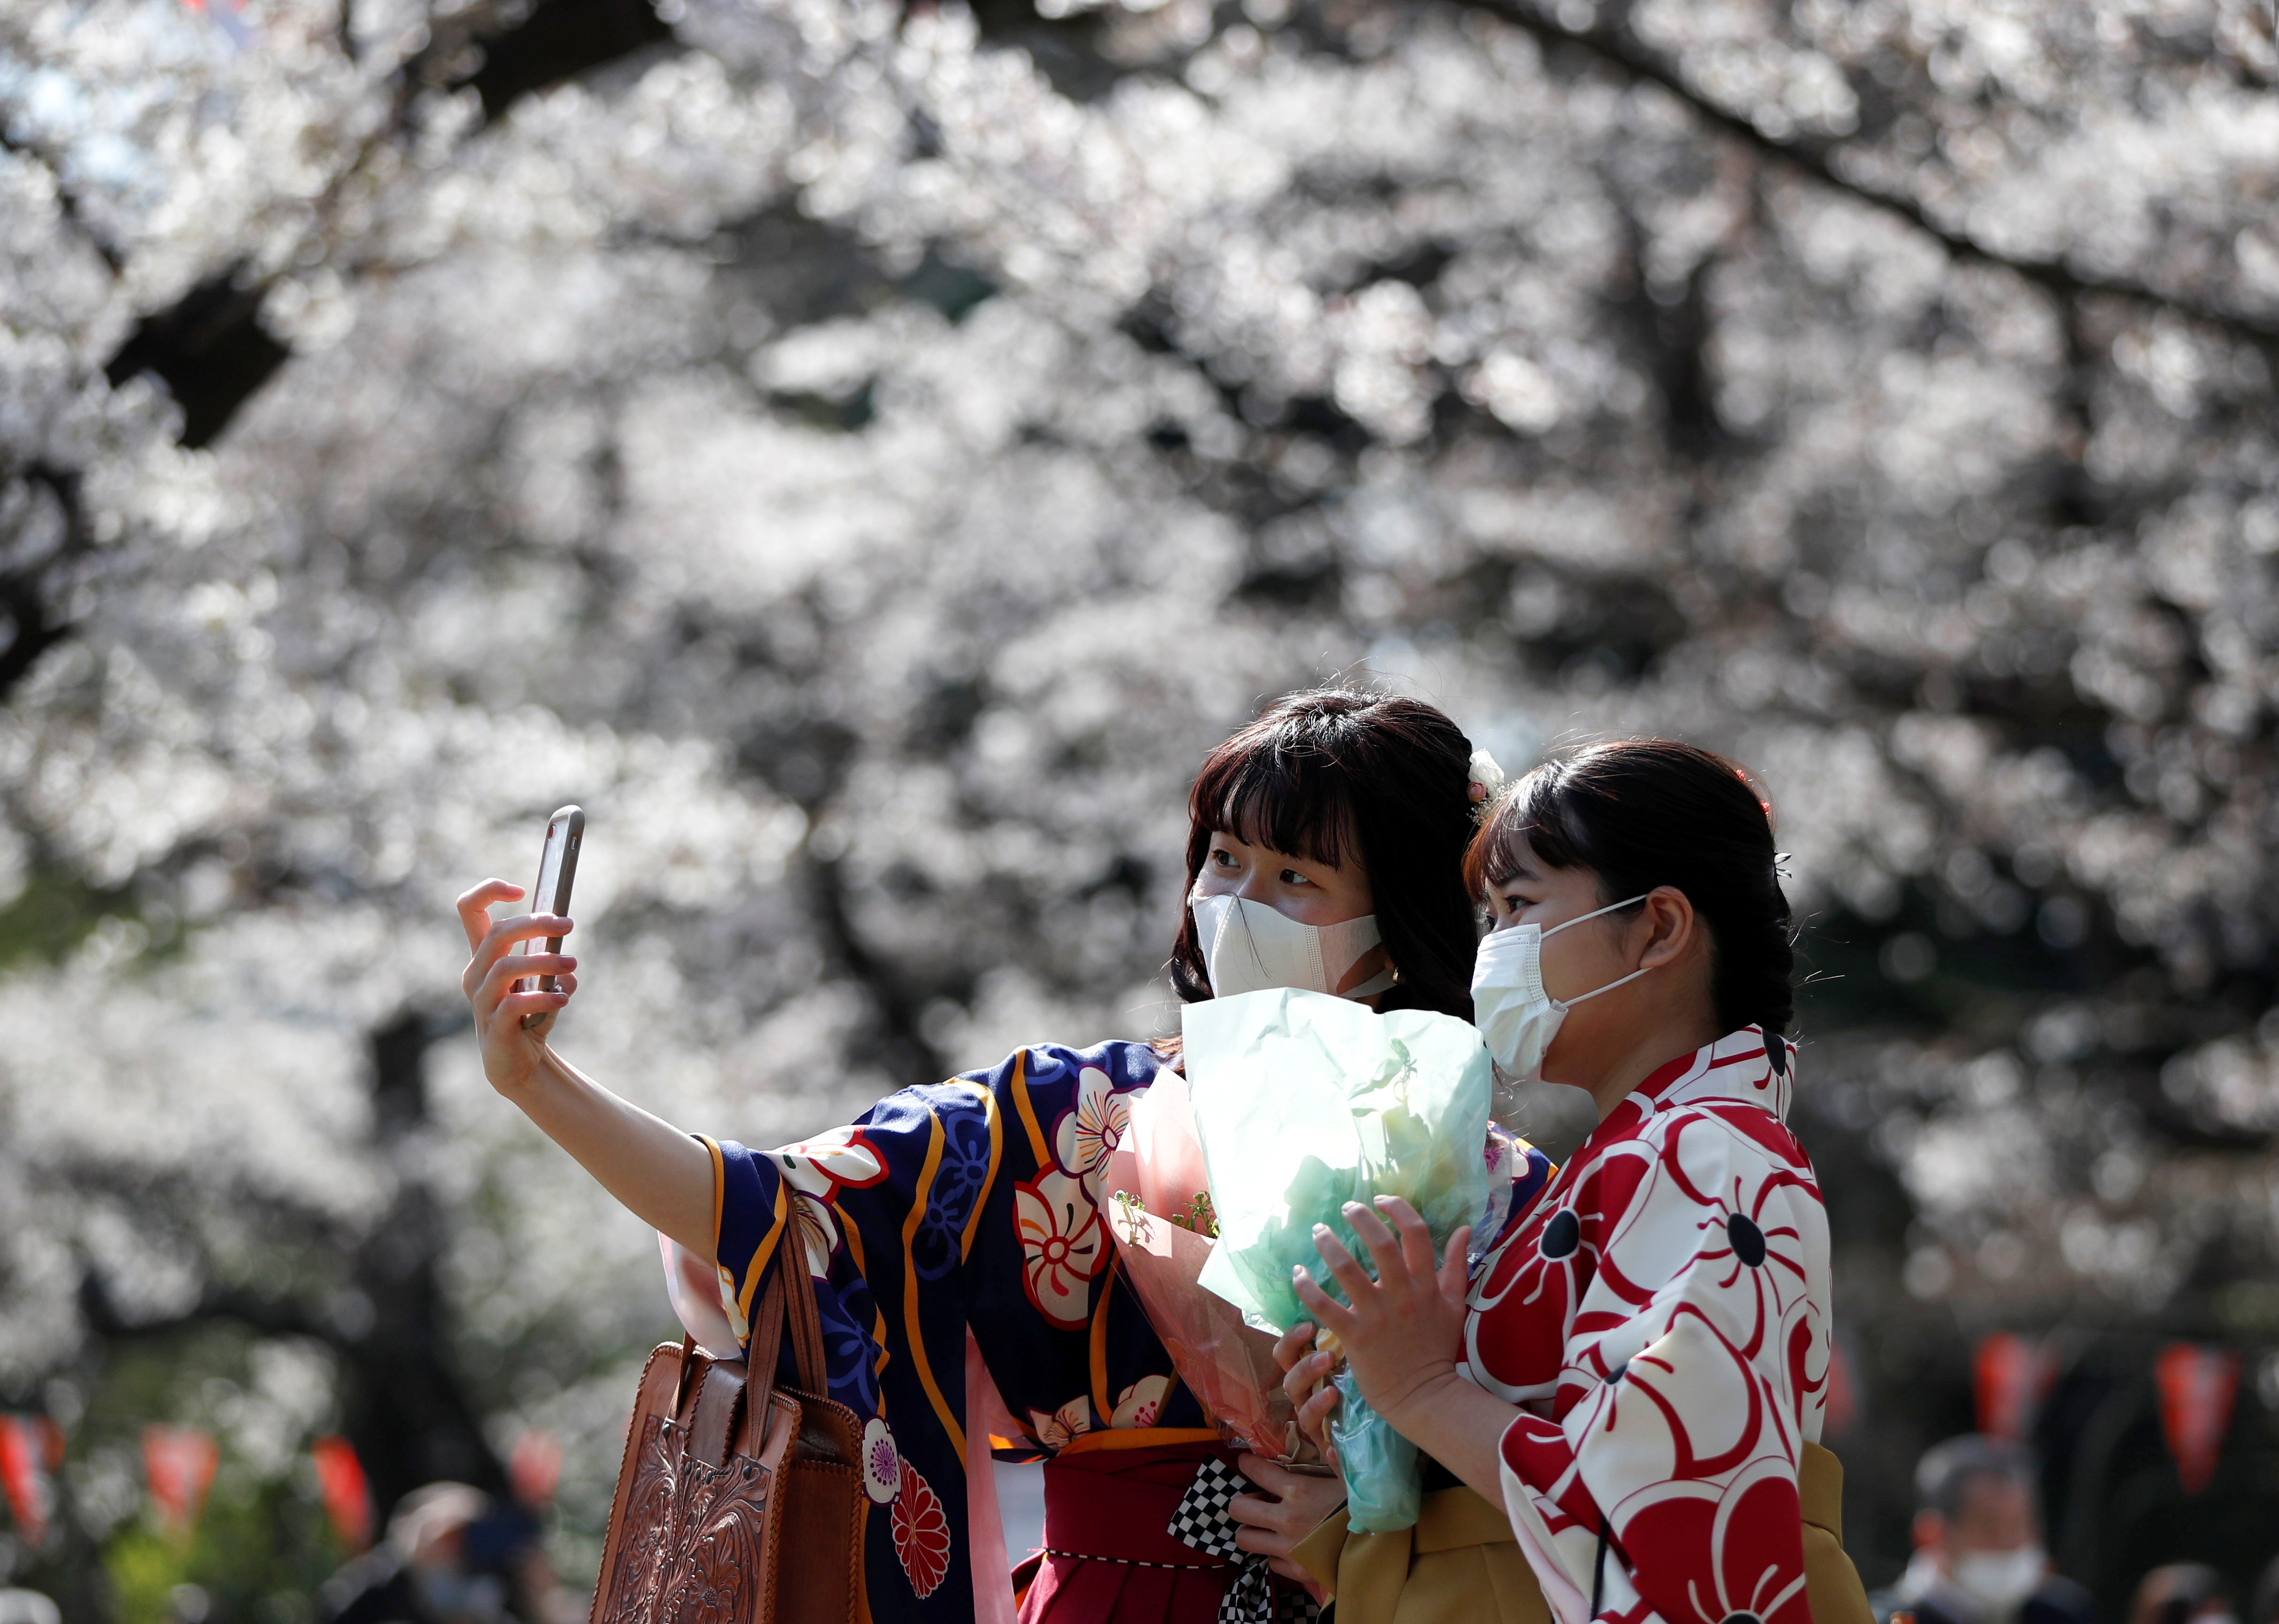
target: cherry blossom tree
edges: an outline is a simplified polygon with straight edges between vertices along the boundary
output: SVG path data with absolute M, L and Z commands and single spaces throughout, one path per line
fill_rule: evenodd
M 590 1564 L 633 1359 L 668 1324 L 647 1238 L 487 1092 L 456 1020 L 454 892 L 487 872 L 524 878 L 546 812 L 576 799 L 592 819 L 577 908 L 585 987 L 560 1039 L 585 1065 L 677 1121 L 776 1143 L 1014 1045 L 1163 1029 L 1186 774 L 1262 695 L 1344 670 L 1431 696 L 1513 768 L 1559 739 L 1637 729 L 1681 733 L 1749 762 L 1775 803 L 1803 928 L 1806 1127 L 1834 1206 L 1840 1321 L 1865 1401 L 1863 1569 L 1900 1556 L 1911 1451 L 1968 1421 L 1963 1350 L 1987 1329 L 2269 1341 L 2278 1115 L 2269 753 L 2279 502 L 2270 372 L 2279 337 L 2279 66 L 2268 10 L 2245 0 L 1700 4 L 1690 0 L 889 4 L 879 0 L 90 1 L 0 11 L 0 1398 L 78 1413 L 111 1356 L 234 1326 L 252 1339 L 225 1429 L 349 1429 L 386 1499 L 437 1475 L 490 1484 L 523 1426 L 569 1440 L 562 1556 Z M 102 1542 L 131 1508 L 121 1452 L 91 1420 L 73 1455 L 72 1540 Z M 1530 1104 L 1546 1139 L 1575 1125 L 1549 1094 Z

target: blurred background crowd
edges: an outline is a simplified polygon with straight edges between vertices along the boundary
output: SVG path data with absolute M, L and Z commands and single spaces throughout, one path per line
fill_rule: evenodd
M 1802 930 L 1800 1125 L 1832 1209 L 1848 1543 L 1869 1584 L 1928 1624 L 2271 1624 L 2279 1529 L 2279 918 L 2272 717 L 2279 701 L 2279 58 L 2267 0 L 12 0 L 0 6 L 0 1621 L 211 1624 L 568 1617 L 583 1608 L 639 1360 L 671 1327 L 651 1239 L 485 1089 L 458 1005 L 455 892 L 487 873 L 527 881 L 547 812 L 582 802 L 581 994 L 557 1041 L 584 1066 L 671 1119 L 759 1145 L 786 1142 L 1038 1036 L 1074 1042 L 1166 1030 L 1186 775 L 1262 697 L 1339 671 L 1434 699 L 1514 770 L 1562 739 L 1653 730 L 1735 754 L 1770 787 Z M 1523 1126 L 1562 1153 L 1585 1119 L 1544 1089 Z

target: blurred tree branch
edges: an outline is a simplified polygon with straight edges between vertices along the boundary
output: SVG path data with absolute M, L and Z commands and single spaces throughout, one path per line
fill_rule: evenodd
M 1955 257 L 2014 272 L 2063 299 L 2092 293 L 2118 295 L 2164 309 L 2267 349 L 2279 346 L 2279 319 L 2211 306 L 2132 278 L 2079 272 L 2063 257 L 2006 254 L 1936 218 L 1919 200 L 1845 173 L 1845 146 L 1840 141 L 1769 134 L 1749 118 L 1717 103 L 1695 87 L 1680 68 L 1649 49 L 1619 19 L 1594 19 L 1585 28 L 1569 28 L 1533 0 L 1464 0 L 1471 11 L 1499 19 L 1545 42 L 1574 45 L 1638 80 L 1652 82 L 1679 99 L 1704 123 L 1779 165 L 1784 165 L 1872 207 L 1897 216 L 1942 244 Z
M 472 86 L 480 96 L 487 123 L 527 95 L 673 36 L 648 0 L 544 0 L 520 15 L 497 4 L 470 8 L 434 29 L 433 35 L 393 75 L 391 113 L 332 179 L 317 202 L 315 232 L 323 233 L 354 180 L 382 149 L 412 137 L 414 110 L 424 92 Z M 245 402 L 290 358 L 291 351 L 263 324 L 262 305 L 281 274 L 240 262 L 199 281 L 171 304 L 143 315 L 103 370 L 114 387 L 146 372 L 160 379 L 183 412 L 180 443 L 194 448 L 208 445 L 224 431 Z M 0 651 L 0 703 L 41 654 L 68 633 L 70 621 L 57 609 L 50 559 L 0 575 L 0 611 L 10 624 L 10 640 Z M 0 125 L 0 149 L 38 165 L 51 178 L 58 211 L 116 277 L 125 270 L 127 254 L 91 225 L 54 157 Z M 24 477 L 50 495 L 65 516 L 65 555 L 84 552 L 88 536 L 78 471 L 42 464 Z M 344 5 L 338 41 L 343 54 L 355 60 L 350 14 Z M 472 71 L 465 66 L 471 47 L 481 52 Z
M 434 36 L 396 71 L 392 116 L 328 184 L 317 209 L 319 232 L 356 176 L 367 170 L 376 151 L 411 136 L 412 111 L 422 92 L 472 87 L 481 98 L 486 122 L 495 122 L 518 99 L 672 36 L 648 0 L 543 0 L 518 20 L 486 34 L 486 27 L 505 21 L 497 6 L 469 11 L 435 27 Z M 210 443 L 290 354 L 262 325 L 260 309 L 279 272 L 256 275 L 242 264 L 201 281 L 170 306 L 145 316 L 105 369 L 114 385 L 145 371 L 160 377 L 185 411 L 182 444 L 195 448 Z M 89 234 L 115 272 L 121 266 L 119 256 Z M 464 71 L 469 50 L 480 51 L 480 65 Z M 353 59 L 344 14 L 341 47 Z M 67 213 L 78 217 L 58 185 Z
M 940 1082 L 948 1073 L 940 1057 L 923 1035 L 919 1022 L 919 995 L 893 967 L 867 946 L 850 915 L 847 899 L 852 885 L 840 860 L 810 854 L 806 862 L 810 905 L 825 945 L 844 972 L 863 987 L 877 1014 L 877 1023 L 863 1041 L 871 1059 L 900 1086 L 920 1086 Z
M 673 34 L 648 0 L 544 0 L 524 22 L 485 44 L 482 65 L 464 80 L 481 96 L 486 119 L 494 121 L 519 98 L 646 47 L 671 41 Z

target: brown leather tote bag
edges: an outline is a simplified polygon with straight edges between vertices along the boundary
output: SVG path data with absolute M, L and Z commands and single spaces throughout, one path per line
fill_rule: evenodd
M 850 1410 L 827 1399 L 821 1329 L 806 1279 L 787 1292 L 779 1268 L 763 1298 L 748 1363 L 710 1359 L 688 1340 L 656 1348 L 644 1368 L 630 1423 L 592 1613 L 592 1624 L 849 1624 L 864 1616 L 862 1567 L 865 1498 L 859 1465 L 861 1426 Z M 771 1383 L 787 1321 L 800 1388 Z

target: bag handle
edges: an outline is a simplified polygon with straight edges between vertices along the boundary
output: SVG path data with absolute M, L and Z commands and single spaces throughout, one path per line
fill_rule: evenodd
M 773 1270 L 763 1296 L 748 1344 L 747 1370 L 765 1389 L 773 1387 L 785 1325 L 785 1291 L 781 1268 Z
M 676 1422 L 685 1422 L 687 1416 L 685 1408 L 697 1353 L 696 1344 L 693 1334 L 685 1331 L 672 1399 L 665 1416 L 668 1426 Z
M 788 1328 L 794 1342 L 794 1363 L 802 1390 L 817 1398 L 827 1397 L 827 1375 L 824 1339 L 811 1277 L 807 1275 L 802 1263 L 795 1285 L 787 1290 Z M 784 1270 L 779 1265 L 778 1275 L 781 1279 Z
M 750 1337 L 748 1369 L 767 1387 L 774 1387 L 783 1337 L 787 1332 L 792 1341 L 796 1383 L 800 1390 L 816 1398 L 827 1395 L 827 1378 L 823 1336 L 812 1283 L 803 1266 L 803 1258 L 784 1259 L 779 1256 L 772 1271 Z M 796 1266 L 796 1280 L 787 1277 Z

